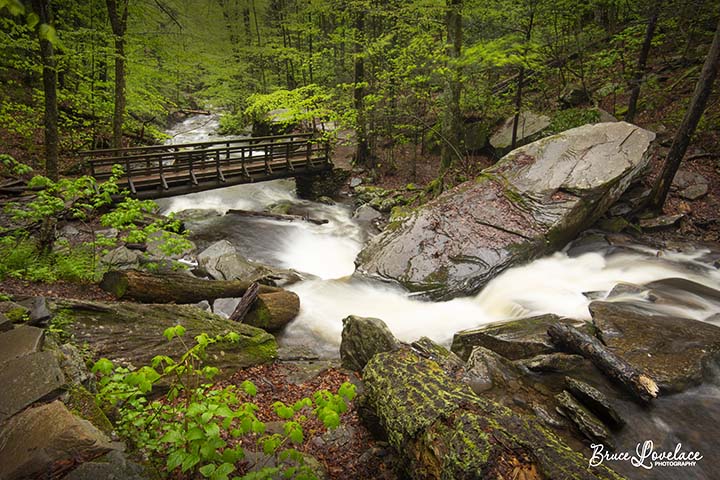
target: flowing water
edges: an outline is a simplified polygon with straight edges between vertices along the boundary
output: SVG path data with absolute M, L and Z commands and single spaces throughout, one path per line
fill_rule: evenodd
M 420 301 L 396 286 L 353 277 L 355 258 L 369 234 L 353 220 L 351 207 L 339 204 L 330 206 L 298 199 L 295 195 L 293 180 L 281 180 L 258 184 L 246 185 L 159 200 L 163 212 L 177 212 L 189 209 L 207 209 L 199 219 L 186 222 L 200 249 L 220 239 L 229 240 L 245 258 L 278 267 L 294 269 L 305 274 L 306 280 L 288 287 L 300 296 L 301 313 L 287 328 L 279 340 L 281 344 L 310 347 L 323 356 L 337 357 L 343 319 L 350 314 L 382 318 L 399 339 L 410 342 L 424 335 L 448 346 L 456 331 L 502 320 L 544 313 L 552 313 L 578 319 L 590 319 L 588 308 L 591 299 L 603 298 L 619 281 L 640 284 L 671 277 L 684 278 L 716 289 L 720 283 L 720 271 L 713 264 L 720 255 L 707 249 L 688 247 L 681 251 L 660 251 L 641 245 L 613 245 L 588 243 L 511 269 L 495 278 L 476 296 L 435 303 Z M 653 414 L 644 414 L 630 401 L 619 399 L 625 414 L 637 418 L 620 438 L 623 445 L 633 445 L 650 437 L 690 442 L 689 447 L 709 453 L 715 447 L 712 439 L 720 435 L 720 389 L 711 383 L 702 387 L 656 401 Z M 682 306 L 652 303 L 643 293 L 620 298 L 659 312 L 720 324 L 720 305 L 688 293 Z M 317 225 L 306 222 L 288 222 L 223 214 L 229 209 L 263 210 L 279 203 L 290 204 L 293 212 L 329 220 L 327 224 Z M 196 123 L 180 124 L 175 131 L 190 130 L 191 137 L 176 134 L 175 143 L 205 140 L 217 121 L 211 119 L 205 126 L 194 117 Z M 672 469 L 636 478 L 707 478 L 703 470 L 698 477 L 685 471 L 673 473 Z M 697 435 L 697 426 L 706 416 L 711 420 L 703 428 L 704 435 Z

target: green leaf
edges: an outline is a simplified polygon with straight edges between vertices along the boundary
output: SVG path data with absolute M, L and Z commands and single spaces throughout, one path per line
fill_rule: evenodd
M 167 432 L 164 436 L 160 438 L 160 442 L 165 443 L 182 443 L 183 439 L 179 431 L 175 430 L 170 430 L 172 431 Z
M 220 465 L 215 471 L 211 477 L 211 480 L 227 480 L 229 474 L 235 471 L 235 466 L 231 463 L 227 462 Z
M 214 423 L 211 423 L 205 426 L 205 433 L 210 437 L 219 437 L 220 433 L 220 430 L 218 425 Z
M 98 372 L 104 375 L 109 375 L 112 371 L 114 367 L 112 362 L 106 358 L 101 358 L 93 365 L 92 370 L 93 373 Z
M 348 382 L 344 382 L 340 387 L 338 391 L 338 395 L 339 395 L 348 401 L 352 401 L 356 396 L 356 386 Z
M 266 428 L 264 423 L 258 420 L 253 420 L 252 423 L 251 429 L 253 433 L 261 434 L 265 432 L 265 428 Z
M 255 385 L 250 381 L 246 380 L 242 382 L 240 386 L 246 394 L 252 397 L 253 397 L 257 395 L 257 389 Z
M 207 478 L 211 476 L 215 471 L 217 467 L 216 466 L 215 464 L 209 464 L 200 468 L 199 471 L 203 476 Z
M 172 452 L 168 455 L 166 463 L 167 469 L 170 472 L 174 470 L 181 465 L 185 457 L 185 452 L 178 450 Z
M 192 441 L 201 439 L 205 437 L 205 434 L 203 430 L 198 427 L 193 427 L 188 430 L 188 431 L 185 436 L 185 437 L 188 441 Z
M 192 468 L 200 462 L 200 456 L 197 454 L 187 454 L 183 460 L 181 467 L 181 472 L 186 472 Z
M 325 409 L 320 417 L 321 422 L 322 421 L 326 428 L 331 429 L 337 428 L 340 424 L 340 419 L 338 414 L 334 411 L 329 409 Z
M 38 25 L 39 21 L 39 16 L 34 12 L 32 12 L 27 15 L 26 21 L 29 28 L 33 29 Z

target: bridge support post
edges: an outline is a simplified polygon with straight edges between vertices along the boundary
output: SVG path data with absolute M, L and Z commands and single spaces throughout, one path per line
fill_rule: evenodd
M 346 182 L 350 175 L 349 171 L 336 168 L 335 169 L 309 174 L 299 174 L 295 176 L 296 184 L 296 192 L 298 196 L 303 199 L 315 201 L 324 196 L 332 198 L 336 197 L 342 187 Z

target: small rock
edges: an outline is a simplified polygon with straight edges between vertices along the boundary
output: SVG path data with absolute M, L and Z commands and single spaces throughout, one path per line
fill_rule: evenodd
M 515 365 L 505 358 L 486 348 L 480 347 L 475 347 L 472 352 L 467 362 L 462 379 L 477 394 L 484 392 L 493 388 L 493 387 L 502 388 L 517 380 L 522 375 Z
M 29 324 L 36 325 L 51 318 L 51 313 L 47 305 L 46 297 L 31 297 L 18 303 L 29 309 Z
M 576 369 L 583 365 L 585 360 L 581 355 L 558 353 L 539 355 L 529 359 L 517 361 L 517 363 L 527 368 L 532 371 L 539 372 L 564 372 Z
M 601 443 L 614 450 L 613 443 L 611 439 L 611 435 L 599 419 L 579 403 L 566 389 L 555 397 L 559 404 L 558 411 L 576 425 L 582 434 L 591 441 L 595 443 Z
M 4 314 L 7 319 L 14 323 L 18 323 L 26 321 L 30 318 L 30 310 L 26 307 L 15 302 L 11 301 L 0 302 L 0 314 Z
M 638 295 L 648 290 L 647 287 L 637 285 L 630 283 L 622 282 L 615 285 L 611 291 L 607 294 L 606 298 L 609 299 L 621 296 L 630 295 Z
M 390 331 L 386 324 L 381 319 L 360 317 L 351 315 L 343 319 L 343 327 L 340 354 L 342 367 L 354 371 L 361 371 L 367 363 L 375 354 L 392 350 L 398 346 L 399 342 Z
M 676 214 L 674 215 L 663 215 L 656 217 L 648 219 L 641 219 L 639 223 L 640 227 L 646 230 L 654 230 L 666 228 L 674 226 L 686 215 L 682 214 Z
M 131 250 L 124 246 L 120 246 L 112 250 L 101 258 L 100 262 L 114 269 L 124 270 L 129 269 L 134 269 L 138 268 L 143 257 L 142 252 L 135 250 Z
M 67 383 L 55 357 L 52 352 L 36 352 L 4 363 L 0 372 L 0 384 L 4 392 L 0 398 L 0 421 L 10 417 L 14 415 L 32 403 L 59 393 L 61 388 Z
M 621 428 L 626 423 L 621 417 L 604 394 L 595 388 L 586 383 L 571 377 L 566 377 L 565 381 L 567 390 L 578 400 L 596 415 L 612 428 Z
M 629 203 L 619 202 L 611 207 L 608 212 L 612 217 L 624 216 L 630 213 L 633 208 Z
M 8 319 L 6 315 L 4 313 L 0 313 L 0 332 L 5 332 L 10 330 L 13 329 L 13 322 Z
M 335 205 L 335 201 L 331 198 L 327 196 L 320 196 L 316 201 L 319 203 L 326 205 L 331 205 L 329 206 Z
M 63 236 L 66 237 L 72 237 L 78 235 L 80 232 L 77 228 L 70 224 L 67 224 L 61 228 L 58 233 Z
M 682 198 L 693 201 L 701 198 L 707 194 L 709 189 L 707 184 L 703 183 L 703 184 L 692 185 L 680 191 L 677 195 Z
M 82 458 L 93 458 L 116 448 L 105 435 L 90 423 L 75 416 L 59 400 L 49 404 L 29 409 L 16 416 L 7 422 L 0 432 L 0 436 L 3 440 L 3 447 L 0 451 L 0 478 L 7 479 L 34 478 L 45 478 L 59 463 Z
M 22 326 L 0 334 L 0 364 L 10 361 L 23 356 L 38 352 L 42 347 L 44 339 L 44 330 L 31 326 Z
M 101 236 L 107 239 L 114 239 L 118 237 L 119 233 L 118 229 L 113 228 L 109 228 L 109 229 L 100 230 L 95 232 L 96 236 Z
M 90 462 L 83 463 L 66 476 L 65 475 L 64 480 L 96 480 L 100 479 L 107 480 L 144 480 L 148 478 L 145 474 L 142 466 L 128 459 L 122 451 L 114 450 L 109 453 L 101 457 Z
M 679 169 L 672 181 L 672 186 L 677 188 L 678 190 L 682 190 L 686 189 L 691 186 L 703 184 L 707 185 L 709 182 L 705 177 L 700 174 L 684 169 Z
M 383 216 L 382 213 L 377 210 L 368 204 L 364 204 L 356 209 L 353 215 L 353 219 L 357 220 L 358 222 L 365 223 L 369 223 Z
M 187 209 L 176 213 L 175 218 L 180 220 L 184 222 L 195 220 L 203 220 L 212 217 L 216 217 L 221 215 L 217 210 L 211 209 Z
M 362 179 L 359 177 L 351 177 L 350 182 L 349 184 L 351 188 L 355 188 L 359 186 L 363 183 Z

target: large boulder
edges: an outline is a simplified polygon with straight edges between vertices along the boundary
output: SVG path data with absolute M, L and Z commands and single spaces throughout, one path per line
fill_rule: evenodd
M 149 364 L 156 355 L 166 355 L 177 358 L 187 350 L 180 341 L 167 342 L 162 333 L 169 327 L 180 325 L 186 328 L 186 343 L 202 332 L 212 336 L 234 332 L 240 336 L 236 343 L 224 342 L 212 345 L 208 348 L 206 362 L 221 369 L 221 373 L 231 373 L 241 368 L 271 361 L 276 357 L 277 346 L 274 337 L 263 330 L 241 323 L 231 321 L 189 305 L 91 302 L 64 301 L 56 303 L 55 308 L 62 311 L 72 321 L 66 328 L 77 343 L 85 345 L 97 355 L 122 364 L 138 367 Z
M 375 354 L 392 350 L 398 347 L 400 343 L 382 320 L 375 318 L 368 318 L 351 315 L 344 319 L 340 352 L 341 361 L 344 368 L 355 371 L 360 371 Z
M 701 383 L 707 375 L 711 375 L 712 367 L 720 358 L 720 327 L 701 321 L 658 314 L 643 310 L 636 305 L 622 302 L 609 302 L 595 301 L 590 304 L 590 310 L 600 338 L 607 347 L 632 366 L 650 376 L 665 393 L 678 392 Z
M 356 260 L 358 273 L 399 282 L 411 291 L 424 293 L 433 299 L 445 299 L 477 293 L 489 280 L 507 268 L 558 249 L 598 219 L 620 196 L 648 164 L 654 133 L 624 122 L 581 126 L 514 150 L 476 179 L 466 182 L 443 194 L 416 211 L 403 223 L 391 223 L 384 233 L 372 239 Z

